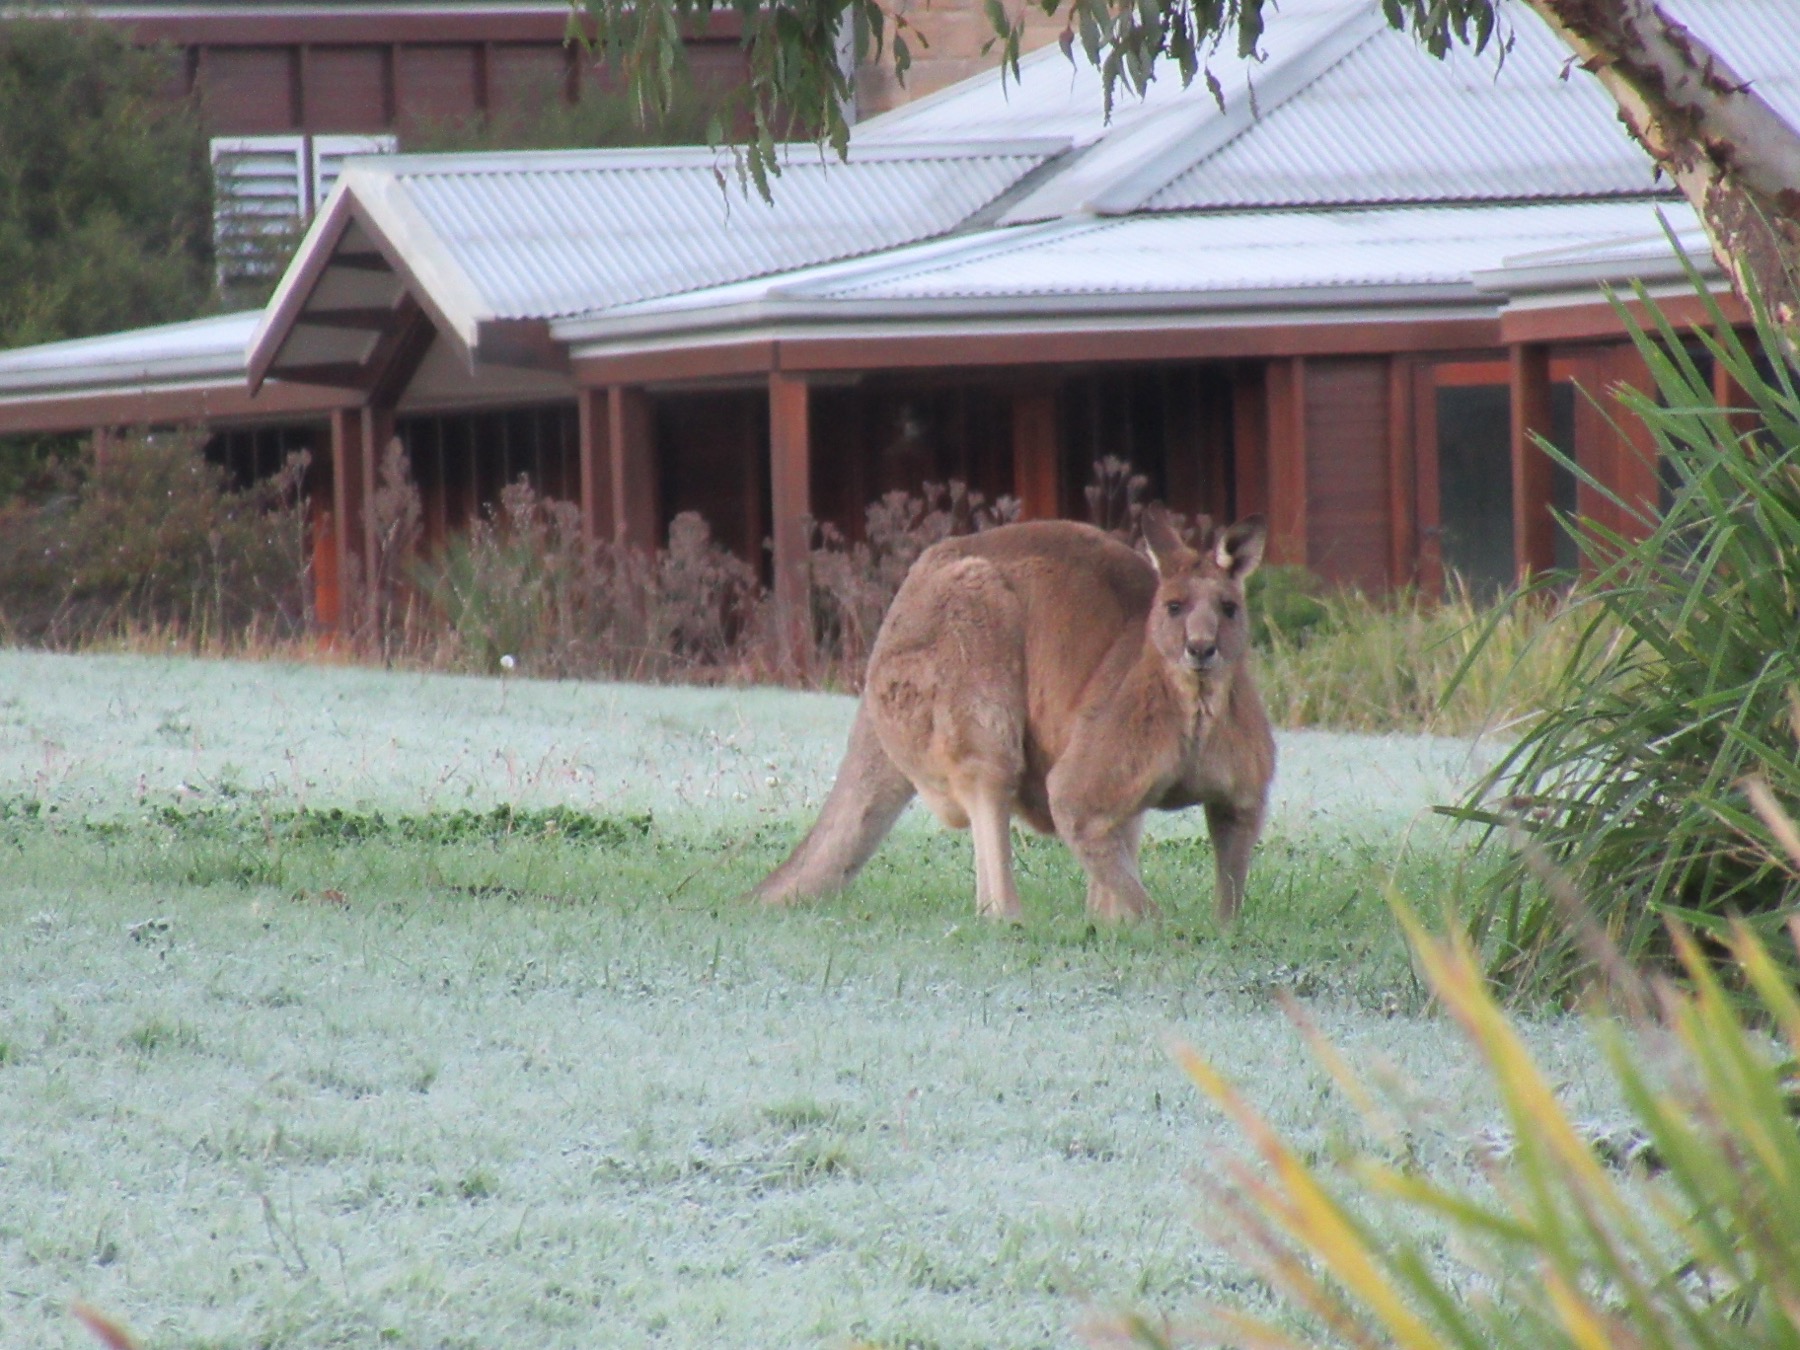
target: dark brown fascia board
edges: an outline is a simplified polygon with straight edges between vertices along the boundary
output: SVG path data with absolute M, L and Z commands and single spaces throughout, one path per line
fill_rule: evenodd
M 363 12 L 320 12 L 301 15 L 259 13 L 255 4 L 171 14 L 146 14 L 144 6 L 95 6 L 88 12 L 92 20 L 127 29 L 135 42 L 195 46 L 344 45 L 479 43 L 547 45 L 562 43 L 568 31 L 568 5 L 524 5 L 509 11 L 468 12 L 455 8 L 402 10 L 371 5 Z M 741 22 L 734 13 L 717 13 L 696 29 L 693 40 L 734 42 L 741 36 Z
M 585 387 L 706 380 L 764 375 L 778 369 L 776 341 L 749 341 L 608 356 L 577 358 L 571 364 L 577 386 Z
M 360 393 L 368 389 L 374 379 L 372 367 L 345 361 L 315 363 L 283 368 L 282 378 L 328 387 L 343 391 L 354 391 Z
M 541 319 L 493 319 L 478 323 L 474 356 L 478 364 L 566 373 L 572 368 L 567 348 L 552 337 L 548 321 Z
M 1509 344 L 1616 339 L 1628 337 L 1630 333 L 1616 306 L 1604 300 L 1574 304 L 1560 304 L 1526 308 L 1508 308 L 1499 319 L 1502 341 Z M 1657 298 L 1653 301 L 1660 314 L 1678 329 L 1710 329 L 1714 323 L 1709 307 L 1697 296 L 1690 293 Z M 1734 327 L 1747 327 L 1754 322 L 1747 306 L 1732 293 L 1713 297 L 1727 321 Z M 1647 307 L 1637 300 L 1625 301 L 1625 309 L 1639 325 L 1655 323 Z
M 706 379 L 773 371 L 831 374 L 860 371 L 943 368 L 1001 368 L 1034 365 L 1078 365 L 1166 360 L 1219 360 L 1298 356 L 1369 355 L 1498 348 L 1501 344 L 1500 323 L 1494 318 L 1381 320 L 1196 328 L 1151 328 L 1032 332 L 945 333 L 876 337 L 794 337 L 575 359 L 576 383 L 585 386 Z
M 361 399 L 346 396 L 344 390 L 271 380 L 254 398 L 237 380 L 225 383 L 184 388 L 81 395 L 18 401 L 0 400 L 0 434 L 85 432 L 98 427 L 172 426 L 227 423 L 246 425 L 315 420 L 338 408 L 355 405 Z
M 410 293 L 405 293 L 398 304 L 395 322 L 383 332 L 367 364 L 371 374 L 368 390 L 370 404 L 383 408 L 392 408 L 418 372 L 436 336 L 436 329 L 420 304 Z

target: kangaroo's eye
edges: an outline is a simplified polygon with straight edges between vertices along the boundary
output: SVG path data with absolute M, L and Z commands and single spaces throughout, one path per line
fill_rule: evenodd
M 1183 602 L 1176 600 L 1171 600 L 1167 602 L 1165 607 L 1168 614 L 1172 617 L 1178 617 L 1182 614 L 1184 607 Z
M 1224 618 L 1228 620 L 1235 618 L 1239 611 L 1239 606 L 1235 601 L 1227 600 L 1221 603 L 1221 612 Z

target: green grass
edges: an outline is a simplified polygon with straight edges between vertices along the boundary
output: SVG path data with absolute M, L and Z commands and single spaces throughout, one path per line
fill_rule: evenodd
M 912 815 L 850 893 L 818 907 L 768 913 L 736 898 L 791 845 L 829 776 L 848 704 L 821 696 L 532 684 L 170 661 L 0 654 L 0 1345 L 88 1346 L 70 1300 L 99 1306 L 154 1346 L 1067 1345 L 1093 1310 L 1192 1308 L 1246 1282 L 1195 1226 L 1189 1167 L 1225 1140 L 1163 1051 L 1170 1034 L 1204 1045 L 1302 1145 L 1324 1156 L 1343 1118 L 1272 995 L 1297 994 L 1356 1062 L 1426 1085 L 1415 1156 L 1434 1176 L 1474 1177 L 1471 1142 L 1496 1111 L 1448 1027 L 1427 1016 L 1380 900 L 1387 877 L 1423 899 L 1464 888 L 1463 857 L 1418 808 L 1469 764 L 1450 743 L 1288 736 L 1274 825 L 1256 863 L 1245 922 L 1225 936 L 1213 928 L 1207 847 L 1191 816 L 1162 822 L 1146 844 L 1146 880 L 1167 914 L 1162 925 L 1096 929 L 1082 912 L 1080 874 L 1058 844 L 1022 840 L 1023 929 L 975 920 L 968 843 Z M 1528 1031 L 1578 1113 L 1613 1110 L 1580 1037 L 1552 1021 Z

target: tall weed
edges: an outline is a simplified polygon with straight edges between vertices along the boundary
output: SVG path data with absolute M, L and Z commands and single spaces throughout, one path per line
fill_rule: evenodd
M 415 641 L 416 654 L 427 664 L 495 672 L 507 658 L 538 676 L 640 679 L 714 677 L 738 672 L 752 663 L 761 623 L 762 598 L 753 569 L 714 542 L 702 517 L 685 512 L 671 523 L 668 547 L 651 557 L 638 549 L 585 540 L 578 506 L 541 497 L 522 479 L 503 490 L 500 506 L 415 569 L 418 591 L 441 624 L 427 627 Z

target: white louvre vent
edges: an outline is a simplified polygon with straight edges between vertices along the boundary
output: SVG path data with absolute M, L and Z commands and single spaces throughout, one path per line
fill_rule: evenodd
M 210 144 L 214 186 L 214 244 L 220 287 L 263 281 L 281 269 L 308 221 L 325 199 L 350 156 L 394 153 L 398 143 L 393 135 L 296 135 L 214 138 Z

